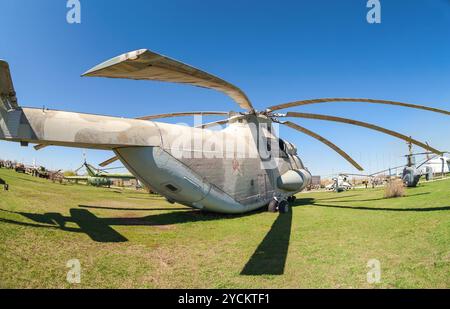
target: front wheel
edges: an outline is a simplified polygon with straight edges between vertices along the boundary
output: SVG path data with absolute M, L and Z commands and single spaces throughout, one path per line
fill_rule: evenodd
M 268 212 L 276 212 L 277 210 L 278 203 L 277 201 L 273 199 L 273 200 L 270 201 L 268 205 Z
M 284 201 L 279 202 L 278 208 L 280 213 L 288 213 L 289 211 L 289 204 L 286 200 L 282 200 Z

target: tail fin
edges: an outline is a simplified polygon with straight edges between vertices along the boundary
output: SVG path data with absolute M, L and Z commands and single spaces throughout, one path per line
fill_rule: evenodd
M 0 60 L 0 107 L 7 110 L 16 109 L 19 107 L 18 104 L 17 99 L 12 80 L 8 63 L 4 60 Z
M 97 175 L 96 171 L 95 173 L 95 168 L 94 168 L 89 164 L 88 164 L 85 162 L 84 164 L 87 172 L 89 176 L 94 177 L 98 176 Z

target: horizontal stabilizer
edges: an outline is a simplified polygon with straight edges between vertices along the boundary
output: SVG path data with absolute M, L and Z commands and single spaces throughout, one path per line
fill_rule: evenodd
M 7 110 L 15 109 L 19 107 L 18 106 L 16 95 L 13 84 L 8 63 L 4 60 L 0 60 L 0 106 Z

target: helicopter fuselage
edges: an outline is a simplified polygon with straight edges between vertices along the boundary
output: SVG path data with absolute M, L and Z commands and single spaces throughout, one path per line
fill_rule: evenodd
M 0 139 L 21 142 L 24 146 L 28 143 L 110 150 L 114 151 L 130 172 L 146 186 L 166 197 L 169 201 L 204 210 L 223 213 L 243 213 L 265 206 L 273 199 L 284 199 L 304 189 L 311 182 L 311 176 L 298 157 L 295 146 L 278 138 L 271 120 L 263 115 L 251 114 L 230 119 L 228 128 L 217 130 L 196 128 L 175 124 L 69 112 L 28 108 L 21 108 L 8 111 L 0 108 Z

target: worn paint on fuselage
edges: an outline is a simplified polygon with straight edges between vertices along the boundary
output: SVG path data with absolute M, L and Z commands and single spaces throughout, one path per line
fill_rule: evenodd
M 276 195 L 282 198 L 297 193 L 284 191 L 277 188 L 276 179 L 290 169 L 304 169 L 297 155 L 279 151 L 278 138 L 274 135 L 271 120 L 264 116 L 248 115 L 243 119 L 232 121 L 225 130 L 210 130 L 157 122 L 59 111 L 24 108 L 8 111 L 0 107 L 0 139 L 33 143 L 96 149 L 113 150 L 133 175 L 149 187 L 172 200 L 189 206 L 218 212 L 237 213 L 248 211 L 264 206 Z M 271 142 L 270 158 L 261 158 L 261 151 L 257 146 L 265 146 L 268 138 Z M 267 128 L 254 130 L 262 124 Z

